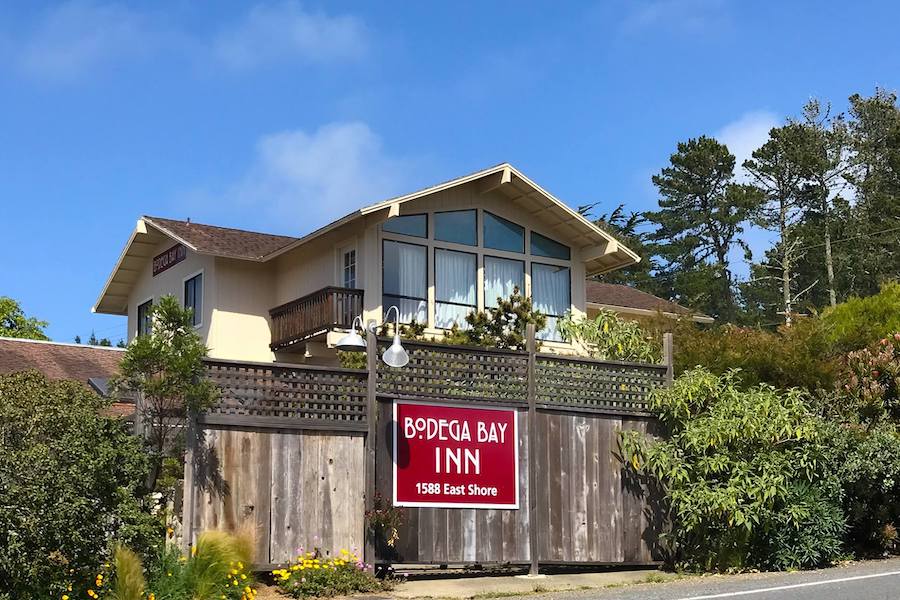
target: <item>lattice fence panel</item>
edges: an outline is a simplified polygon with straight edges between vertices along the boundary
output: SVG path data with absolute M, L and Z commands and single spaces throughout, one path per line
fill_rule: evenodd
M 666 367 L 662 365 L 581 360 L 564 357 L 553 357 L 542 355 L 537 358 L 535 369 L 536 379 L 536 401 L 539 405 L 628 412 L 641 412 L 647 410 L 648 396 L 652 389 L 666 385 Z
M 404 345 L 410 356 L 409 364 L 401 368 L 391 368 L 379 360 L 378 373 L 378 394 L 399 398 L 450 399 L 476 400 L 486 402 L 518 403 L 527 404 L 527 354 L 523 352 L 492 350 L 488 351 L 478 348 L 438 345 L 429 343 L 404 341 Z M 379 342 L 379 355 L 387 347 L 386 343 Z
M 323 423 L 366 424 L 367 375 L 365 371 L 297 366 L 287 366 L 219 361 L 207 361 L 207 375 L 221 390 L 219 402 L 205 413 L 215 417 L 239 417 L 256 421 L 267 420 L 288 424 L 292 421 L 319 421 Z

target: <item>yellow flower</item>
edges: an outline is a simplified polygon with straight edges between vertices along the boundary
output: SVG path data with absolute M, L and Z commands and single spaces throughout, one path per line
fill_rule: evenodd
M 148 594 L 148 596 L 147 600 L 155 600 L 155 594 L 151 592 L 151 593 Z
M 62 594 L 61 600 L 69 600 L 69 596 L 65 594 L 63 596 Z
M 239 561 L 237 564 L 238 568 L 238 569 L 243 570 L 244 568 L 244 567 L 243 563 Z
M 242 580 L 246 580 L 247 578 L 246 574 L 241 574 L 241 578 Z

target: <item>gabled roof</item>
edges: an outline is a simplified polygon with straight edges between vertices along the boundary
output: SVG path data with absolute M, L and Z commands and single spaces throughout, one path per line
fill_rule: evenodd
M 379 202 L 359 209 L 277 250 L 269 258 L 285 253 L 351 221 L 381 211 L 387 211 L 390 216 L 397 215 L 402 204 L 454 187 L 477 182 L 483 192 L 495 191 L 507 197 L 510 202 L 533 215 L 540 215 L 552 231 L 567 242 L 580 246 L 588 275 L 594 275 L 624 267 L 639 262 L 640 257 L 617 240 L 535 183 L 507 162 L 407 194 Z
M 507 162 L 411 193 L 363 207 L 300 238 L 247 231 L 155 217 L 142 217 L 137 224 L 92 311 L 111 314 L 127 314 L 127 301 L 130 290 L 148 259 L 153 257 L 160 243 L 167 239 L 184 244 L 189 249 L 200 254 L 263 262 L 271 260 L 348 223 L 372 214 L 381 213 L 387 218 L 398 215 L 401 204 L 451 188 L 471 183 L 478 186 L 481 192 L 496 192 L 530 215 L 539 217 L 553 233 L 568 244 L 578 247 L 588 276 L 621 268 L 638 262 L 641 258 L 607 233 L 529 179 Z
M 678 304 L 626 285 L 605 283 L 592 280 L 586 280 L 586 299 L 588 308 L 610 309 L 614 311 L 648 315 L 661 314 L 672 317 L 686 317 L 702 323 L 713 323 L 713 318 L 694 311 Z

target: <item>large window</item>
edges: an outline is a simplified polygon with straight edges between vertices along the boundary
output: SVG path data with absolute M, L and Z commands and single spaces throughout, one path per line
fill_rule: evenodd
M 473 246 L 477 245 L 476 210 L 463 210 L 459 211 L 439 212 L 434 214 L 434 239 L 441 241 L 450 242 Z
M 484 301 L 485 307 L 496 307 L 498 298 L 507 299 L 517 287 L 520 294 L 524 295 L 525 291 L 524 283 L 525 265 L 524 261 L 484 256 Z
M 418 245 L 385 240 L 383 247 L 383 311 L 387 311 L 390 306 L 398 305 L 401 322 L 409 323 L 414 320 L 419 323 L 427 323 L 427 247 Z
M 192 310 L 192 323 L 195 327 L 201 325 L 202 321 L 202 273 L 194 276 L 184 281 L 184 307 Z
M 562 340 L 557 327 L 558 321 L 571 307 L 571 283 L 570 268 L 564 267 L 532 263 L 532 295 L 534 308 L 547 315 L 547 326 L 537 335 L 541 339 L 558 341 Z
M 382 224 L 383 231 L 404 235 L 427 238 L 427 214 L 418 214 L 416 215 L 409 215 L 390 218 Z
M 524 228 L 512 222 L 485 211 L 484 214 L 484 247 L 518 253 L 524 253 Z
M 536 256 L 540 256 L 566 260 L 570 260 L 570 251 L 569 247 L 559 243 L 533 231 L 530 238 L 530 253 Z
M 150 334 L 152 326 L 151 317 L 152 299 L 140 304 L 137 308 L 137 334 L 138 336 Z
M 477 308 L 476 295 L 476 280 L 477 258 L 475 254 L 439 249 L 435 249 L 435 326 L 441 328 L 450 328 L 454 323 L 461 327 L 466 327 L 465 316 Z

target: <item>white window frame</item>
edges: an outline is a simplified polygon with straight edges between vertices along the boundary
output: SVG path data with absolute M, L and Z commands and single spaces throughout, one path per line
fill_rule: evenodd
M 344 257 L 348 252 L 353 251 L 355 259 L 355 281 L 352 289 L 361 289 L 360 282 L 359 253 L 357 239 L 352 240 L 336 246 L 336 285 L 339 287 L 346 287 L 344 280 Z
M 200 329 L 203 325 L 203 304 L 205 301 L 206 296 L 205 287 L 206 280 L 204 272 L 204 268 L 189 275 L 188 275 L 182 279 L 181 289 L 182 301 L 182 307 L 186 309 L 185 287 L 185 283 L 189 280 L 199 275 L 201 276 L 201 305 L 199 315 L 195 309 L 195 317 L 199 317 L 199 322 L 194 325 L 194 329 Z

